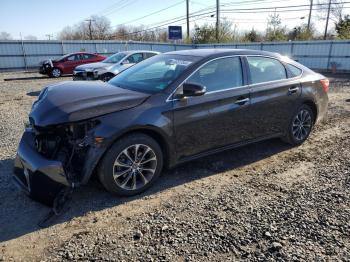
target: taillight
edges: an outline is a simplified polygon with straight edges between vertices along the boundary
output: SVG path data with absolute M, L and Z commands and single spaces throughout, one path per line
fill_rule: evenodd
M 325 92 L 328 92 L 329 88 L 329 79 L 325 78 L 327 79 L 324 79 L 320 80 L 320 82 Z

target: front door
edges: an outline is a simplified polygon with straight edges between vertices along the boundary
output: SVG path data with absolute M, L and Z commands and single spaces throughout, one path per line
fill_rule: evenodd
M 249 107 L 249 89 L 245 84 L 244 75 L 239 57 L 235 56 L 215 59 L 207 63 L 198 69 L 186 82 L 200 84 L 206 86 L 207 90 L 206 94 L 202 96 L 185 98 L 173 101 L 174 105 L 174 125 L 177 148 L 177 154 L 179 158 L 198 154 L 203 152 L 246 140 L 248 139 L 246 130 L 250 128 L 251 124 L 246 117 Z
M 68 57 L 64 63 L 64 73 L 67 74 L 72 74 L 75 67 L 81 64 L 81 55 L 79 54 L 74 54 L 76 55 L 72 55 Z

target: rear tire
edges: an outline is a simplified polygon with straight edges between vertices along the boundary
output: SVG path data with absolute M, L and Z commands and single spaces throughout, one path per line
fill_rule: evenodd
M 150 187 L 160 175 L 163 165 L 163 156 L 162 151 L 158 143 L 153 138 L 141 133 L 133 133 L 135 134 L 128 135 L 116 141 L 112 147 L 107 151 L 98 168 L 98 177 L 104 187 L 111 193 L 122 196 L 131 196 L 141 193 Z
M 292 145 L 296 146 L 302 144 L 309 136 L 312 130 L 315 121 L 315 117 L 313 112 L 311 108 L 307 105 L 304 104 L 298 108 L 291 119 L 286 134 L 282 139 L 284 141 Z

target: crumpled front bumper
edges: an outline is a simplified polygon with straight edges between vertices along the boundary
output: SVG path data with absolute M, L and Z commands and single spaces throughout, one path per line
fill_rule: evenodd
M 77 81 L 86 80 L 97 80 L 99 79 L 99 75 L 97 71 L 73 71 L 73 80 L 79 80 Z
M 46 204 L 50 204 L 59 191 L 65 186 L 70 186 L 70 184 L 66 177 L 62 162 L 54 160 L 48 160 L 38 153 L 35 146 L 35 141 L 34 134 L 27 130 L 23 135 L 19 145 L 17 155 L 14 164 L 13 176 L 14 180 L 28 195 L 37 200 Z

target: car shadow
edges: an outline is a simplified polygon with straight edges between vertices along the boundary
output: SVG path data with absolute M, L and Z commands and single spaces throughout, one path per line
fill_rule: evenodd
M 38 97 L 41 91 L 31 91 L 33 92 L 29 92 L 25 95 L 31 96 L 35 96 L 36 97 L 37 95 Z
M 146 196 L 152 195 L 158 192 L 223 172 L 248 165 L 289 149 L 291 147 L 277 139 L 272 139 L 216 154 L 187 163 L 165 172 L 149 190 L 139 195 L 131 197 L 114 197 L 103 189 L 99 182 L 92 180 L 88 185 L 78 188 L 73 194 L 68 210 L 58 217 L 54 217 L 50 222 L 49 226 L 62 223 L 76 217 L 82 216 L 91 211 L 97 211 L 123 204 Z M 12 182 L 11 174 L 13 165 L 13 159 L 0 160 L 0 211 L 0 242 L 17 238 L 26 234 L 40 230 L 38 223 L 47 215 L 50 210 L 49 208 L 30 199 L 26 195 L 16 188 Z

